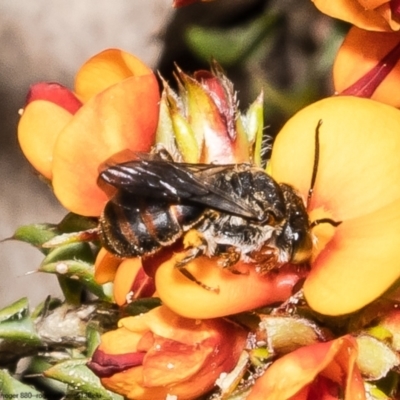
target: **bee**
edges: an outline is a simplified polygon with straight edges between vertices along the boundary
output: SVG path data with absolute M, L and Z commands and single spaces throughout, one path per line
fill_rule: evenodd
M 100 237 L 105 249 L 120 257 L 148 257 L 183 238 L 186 248 L 183 258 L 176 265 L 186 276 L 202 285 L 184 269 L 185 265 L 199 256 L 218 256 L 220 265 L 236 273 L 235 264 L 240 261 L 254 263 L 259 273 L 264 273 L 289 262 L 297 264 L 304 263 L 310 259 L 313 246 L 312 227 L 321 222 L 338 223 L 327 219 L 310 222 L 305 203 L 297 191 L 290 185 L 277 182 L 261 168 L 246 163 L 222 165 L 216 164 L 194 164 L 175 161 L 164 148 L 149 154 L 136 153 L 133 159 L 107 166 L 99 175 L 99 185 L 107 192 L 111 188 L 113 193 L 100 218 Z M 316 152 L 309 198 L 315 181 L 319 150 L 319 124 L 316 131 Z

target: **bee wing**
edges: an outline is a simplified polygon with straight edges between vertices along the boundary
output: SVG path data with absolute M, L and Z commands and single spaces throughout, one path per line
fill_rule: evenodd
M 146 156 L 145 158 L 140 155 L 140 159 L 109 166 L 100 173 L 98 182 L 100 187 L 108 194 L 107 185 L 142 198 L 152 198 L 181 203 L 194 203 L 247 218 L 257 219 L 258 215 L 243 199 L 230 193 L 226 193 L 215 186 L 215 175 L 234 167 L 233 165 L 188 164 L 171 162 L 158 159 L 153 159 Z

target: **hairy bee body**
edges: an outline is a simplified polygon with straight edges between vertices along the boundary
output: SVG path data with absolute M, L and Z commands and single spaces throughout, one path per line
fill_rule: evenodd
M 300 263 L 306 261 L 310 256 L 312 245 L 309 220 L 303 201 L 291 186 L 277 183 L 261 169 L 247 164 L 217 165 L 211 164 L 190 164 L 174 162 L 166 154 L 151 155 L 137 155 L 137 159 L 107 167 L 99 176 L 100 186 L 108 185 L 114 188 L 114 194 L 106 206 L 100 219 L 101 237 L 104 246 L 111 252 L 121 257 L 146 256 L 174 243 L 190 230 L 195 231 L 201 243 L 187 243 L 187 254 L 180 266 L 201 255 L 220 256 L 223 267 L 231 267 L 239 260 L 256 263 L 260 271 L 266 271 L 288 262 Z

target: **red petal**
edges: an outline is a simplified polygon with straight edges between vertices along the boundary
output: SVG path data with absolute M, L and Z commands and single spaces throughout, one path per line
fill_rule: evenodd
M 101 350 L 97 349 L 94 353 L 91 360 L 87 365 L 97 376 L 102 377 L 108 377 L 114 374 L 142 364 L 146 353 L 142 352 L 137 352 L 125 354 L 107 354 Z
M 26 103 L 28 104 L 36 100 L 46 100 L 56 104 L 63 108 L 71 114 L 75 114 L 78 109 L 82 106 L 82 102 L 67 88 L 57 83 L 52 83 L 42 82 L 31 86 L 27 96 Z

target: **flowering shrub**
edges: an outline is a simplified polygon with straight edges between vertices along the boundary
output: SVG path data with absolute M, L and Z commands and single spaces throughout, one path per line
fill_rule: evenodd
M 391 96 L 390 86 L 396 81 L 397 33 L 368 32 L 361 30 L 397 31 L 397 1 L 375 3 L 358 1 L 315 2 L 316 6 L 326 13 L 354 23 L 335 61 L 336 95 L 306 106 L 287 121 L 275 139 L 265 171 L 263 163 L 263 94 L 259 95 L 245 113 L 240 111 L 233 86 L 215 60 L 210 71 L 197 71 L 190 75 L 176 69 L 177 92 L 164 80 L 161 96 L 155 74 L 135 56 L 117 49 L 106 50 L 87 61 L 77 73 L 74 92 L 53 82 L 32 85 L 18 127 L 18 138 L 24 155 L 49 184 L 69 213 L 59 224 L 30 225 L 17 230 L 12 238 L 34 244 L 46 255 L 38 271 L 56 274 L 65 295 L 65 302 L 49 299 L 31 314 L 24 299 L 0 311 L 0 337 L 6 338 L 0 349 L 9 370 L 24 356 L 33 356 L 28 371 L 64 384 L 59 390 L 67 399 L 82 395 L 110 399 L 261 399 L 386 399 L 398 397 L 399 337 L 398 289 L 400 250 L 400 116 L 396 96 Z M 202 212 L 198 220 L 186 226 L 179 205 L 188 205 L 183 188 L 177 196 L 175 183 L 158 178 L 142 184 L 143 190 L 166 188 L 155 211 L 148 206 L 150 196 L 126 186 L 132 173 L 151 178 L 149 162 L 156 160 L 165 168 L 174 161 L 177 179 L 198 179 L 191 169 L 205 171 L 219 163 L 224 171 L 236 171 L 249 165 L 274 179 L 273 189 L 255 193 L 252 207 L 258 207 L 259 196 L 272 197 L 288 184 L 304 207 L 308 220 L 302 222 L 311 239 L 303 257 L 273 258 L 273 251 L 283 255 L 283 243 L 269 235 L 256 251 L 235 257 L 235 251 L 189 253 L 205 245 L 198 221 L 217 221 L 219 206 L 195 201 Z M 163 237 L 160 247 L 147 252 L 143 249 L 165 224 L 164 215 L 174 216 L 182 230 Z M 0 375 L 7 396 L 22 388 L 36 396 L 40 393 L 3 371 Z M 141 242 L 137 253 L 117 255 L 118 241 Z M 271 211 L 262 225 L 283 231 L 270 199 Z M 349 72 L 344 67 L 348 59 L 365 61 L 366 54 L 373 54 L 372 61 L 355 63 Z M 143 160 L 144 171 L 130 170 L 127 161 Z M 108 180 L 98 175 L 114 166 L 121 168 Z M 294 223 L 286 225 L 293 245 L 298 238 Z M 118 212 L 111 218 L 104 213 L 105 204 L 113 204 Z M 232 218 L 231 230 L 242 228 L 240 214 Z M 269 268 L 258 265 L 257 255 L 268 257 Z M 10 350 L 17 343 L 25 343 L 20 355 Z M 245 193 L 249 181 L 243 180 L 237 187 Z M 194 187 L 207 192 L 209 181 Z M 292 198 L 284 198 L 285 207 L 294 207 Z M 183 6 L 194 1 L 176 1 L 174 6 Z M 234 233 L 220 229 L 224 238 Z M 229 256 L 238 261 L 229 266 Z M 391 66 L 382 74 L 381 66 Z

